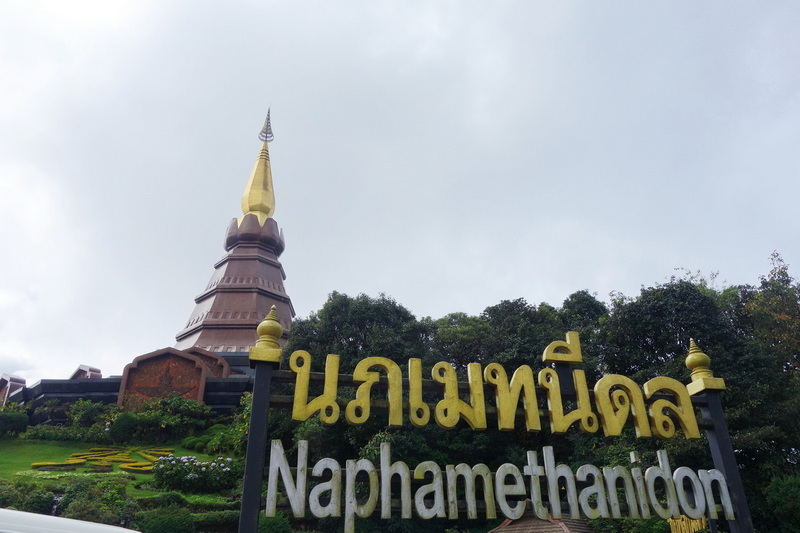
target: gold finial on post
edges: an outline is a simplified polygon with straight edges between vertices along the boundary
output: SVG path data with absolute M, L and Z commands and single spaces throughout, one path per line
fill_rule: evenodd
M 723 378 L 715 378 L 712 371 L 710 370 L 711 360 L 709 356 L 703 352 L 697 345 L 694 339 L 690 339 L 690 348 L 685 361 L 685 365 L 691 372 L 691 376 L 692 382 L 686 386 L 691 396 L 708 389 L 717 390 L 722 390 L 726 388 L 725 383 Z
M 282 352 L 279 342 L 280 337 L 283 333 L 283 328 L 278 319 L 276 306 L 273 305 L 268 314 L 261 323 L 257 326 L 257 332 L 259 336 L 255 346 L 250 349 L 249 358 L 251 362 L 251 366 L 256 361 L 270 362 L 280 364 Z

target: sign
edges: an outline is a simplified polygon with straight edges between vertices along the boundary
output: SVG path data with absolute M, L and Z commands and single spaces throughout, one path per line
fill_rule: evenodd
M 279 487 L 283 487 L 295 516 L 344 517 L 345 532 L 353 533 L 356 517 L 367 518 L 380 508 L 381 518 L 391 518 L 393 498 L 401 503 L 395 511 L 404 519 L 458 518 L 459 504 L 456 494 L 462 494 L 468 518 L 478 518 L 476 488 L 480 479 L 485 517 L 520 518 L 527 508 L 526 498 L 538 518 L 562 518 L 560 487 L 565 489 L 570 518 L 621 518 L 624 513 L 631 518 L 697 519 L 725 517 L 733 533 L 753 531 L 721 408 L 719 393 L 726 385 L 710 371 L 710 360 L 692 341 L 686 364 L 693 374 L 689 386 L 666 376 L 655 377 L 640 386 L 624 375 L 603 375 L 590 392 L 583 369 L 579 335 L 568 331 L 565 340 L 549 343 L 541 358 L 546 366 L 536 373 L 526 364 L 510 373 L 498 363 L 467 365 L 467 383 L 458 383 L 456 371 L 447 361 L 433 365 L 430 380 L 423 379 L 421 359 L 408 359 L 405 375 L 399 364 L 385 357 L 370 357 L 358 362 L 351 376 L 339 376 L 339 356 L 327 355 L 321 394 L 310 399 L 312 355 L 302 350 L 291 354 L 288 361 L 294 380 L 292 418 L 300 422 L 316 415 L 326 425 L 345 422 L 359 426 L 374 416 L 373 388 L 386 388 L 385 421 L 388 427 L 437 425 L 446 431 L 464 422 L 473 429 L 514 430 L 518 419 L 524 422 L 526 431 L 562 434 L 574 428 L 593 434 L 601 430 L 606 437 L 619 436 L 629 424 L 639 438 L 670 438 L 679 433 L 692 440 L 701 437 L 695 409 L 716 422 L 706 433 L 716 468 L 695 471 L 683 466 L 672 467 L 665 450 L 657 451 L 658 464 L 643 469 L 633 453 L 630 467 L 583 465 L 574 471 L 566 464 L 557 464 L 553 447 L 527 451 L 527 465 L 502 464 L 494 473 L 484 464 L 439 465 L 430 460 L 411 467 L 401 461 L 392 461 L 390 444 L 381 444 L 379 466 L 366 459 L 347 459 L 343 465 L 333 458 L 321 458 L 309 466 L 307 441 L 298 441 L 297 473 L 293 474 L 280 440 L 271 441 L 266 512 L 269 517 L 276 513 Z M 269 380 L 263 377 L 280 364 L 279 325 L 272 312 L 259 327 L 260 339 L 251 352 L 251 363 L 256 369 L 256 384 L 268 389 L 254 391 L 240 532 L 253 531 L 259 508 L 266 445 L 266 415 L 269 402 Z M 340 398 L 339 383 L 355 386 L 354 398 Z M 438 401 L 423 401 L 423 391 L 438 390 Z M 540 394 L 546 406 L 547 424 L 540 417 Z M 357 479 L 364 479 L 363 488 L 356 492 Z
M 558 486 L 565 485 L 570 518 L 619 518 L 623 516 L 617 490 L 623 490 L 628 517 L 644 520 L 655 515 L 665 519 L 683 516 L 696 519 L 707 514 L 716 520 L 718 504 L 727 519 L 734 520 L 734 512 L 724 475 L 716 469 L 694 471 L 686 467 L 671 469 L 666 450 L 658 450 L 658 465 L 643 470 L 638 466 L 628 468 L 621 466 L 599 468 L 590 464 L 581 465 L 575 472 L 565 464 L 556 464 L 553 447 L 545 446 L 540 454 L 536 451 L 527 451 L 527 464 L 521 467 L 510 463 L 502 464 L 493 474 L 484 463 L 471 466 L 464 463 L 442 467 L 431 461 L 424 461 L 412 469 L 402 461 L 392 462 L 390 443 L 381 443 L 379 469 L 368 459 L 348 460 L 344 466 L 332 458 L 322 458 L 308 470 L 308 441 L 298 441 L 297 475 L 293 477 L 281 440 L 272 440 L 265 513 L 274 517 L 277 507 L 279 479 L 284 487 L 294 515 L 302 518 L 308 509 L 315 518 L 344 517 L 345 532 L 353 533 L 355 516 L 363 518 L 371 516 L 379 505 L 382 518 L 391 518 L 391 497 L 399 496 L 401 518 L 412 519 L 412 509 L 419 518 L 459 518 L 458 489 L 463 489 L 467 518 L 477 519 L 477 479 L 481 480 L 486 519 L 497 518 L 497 510 L 507 518 L 517 519 L 523 516 L 529 499 L 536 515 L 542 519 L 563 517 Z M 356 479 L 361 473 L 368 478 L 367 495 L 359 501 L 356 495 Z M 428 481 L 415 491 L 412 498 L 411 477 Z M 308 472 L 318 482 L 308 493 Z M 399 480 L 399 494 L 392 494 L 392 478 Z M 578 492 L 575 481 L 588 483 Z M 547 497 L 548 505 L 544 505 L 542 484 Z

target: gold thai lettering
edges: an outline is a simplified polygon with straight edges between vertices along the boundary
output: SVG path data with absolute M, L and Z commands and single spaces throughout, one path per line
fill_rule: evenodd
M 556 371 L 550 368 L 544 368 L 538 374 L 539 385 L 546 389 L 548 410 L 551 432 L 556 433 L 565 433 L 570 426 L 576 422 L 580 422 L 581 429 L 586 432 L 593 433 L 598 430 L 598 417 L 591 409 L 590 398 L 584 371 L 579 369 L 572 370 L 572 375 L 576 392 L 576 408 L 568 413 L 564 413 L 564 406 L 562 397 L 560 381 Z
M 311 355 L 305 351 L 296 351 L 289 357 L 289 366 L 296 374 L 292 418 L 301 422 L 318 413 L 322 422 L 331 426 L 339 420 L 342 404 L 346 421 L 357 426 L 364 423 L 371 417 L 373 389 L 385 373 L 387 387 L 388 425 L 395 428 L 403 426 L 404 408 L 408 407 L 408 420 L 414 427 L 425 427 L 432 417 L 441 428 L 452 429 L 463 419 L 474 430 L 487 429 L 484 384 L 493 386 L 498 429 L 506 431 L 515 429 L 521 401 L 527 432 L 541 431 L 542 426 L 537 397 L 537 383 L 545 391 L 551 433 L 564 433 L 577 423 L 584 432 L 596 433 L 601 425 L 606 436 L 619 436 L 630 420 L 639 438 L 671 438 L 679 425 L 687 438 L 699 438 L 699 429 L 687 387 L 675 379 L 661 376 L 650 380 L 641 388 L 629 377 L 614 374 L 602 376 L 594 386 L 594 412 L 584 370 L 575 367 L 583 361 L 578 333 L 566 332 L 566 340 L 551 342 L 544 351 L 541 359 L 563 369 L 544 368 L 535 376 L 529 365 L 518 366 L 510 379 L 505 369 L 499 363 L 489 363 L 484 370 L 478 362 L 467 365 L 468 400 L 462 399 L 456 371 L 449 362 L 437 362 L 431 370 L 432 381 L 442 386 L 440 400 L 429 403 L 423 399 L 423 367 L 420 358 L 409 358 L 407 390 L 404 390 L 403 372 L 398 364 L 386 357 L 369 357 L 357 363 L 352 376 L 356 388 L 355 397 L 345 403 L 337 399 L 339 380 L 339 355 L 329 354 L 326 359 L 322 394 L 309 401 L 309 387 L 311 379 Z M 564 376 L 563 367 L 569 371 L 575 391 L 565 400 L 560 376 Z M 404 404 L 404 392 L 409 396 Z
M 545 349 L 542 356 L 542 361 L 546 363 L 555 362 L 559 362 L 575 364 L 582 362 L 582 353 L 578 332 L 571 331 L 566 333 L 566 341 L 552 341 Z
M 658 392 L 663 391 L 670 393 L 677 402 L 677 404 L 669 399 L 661 398 L 655 400 L 648 406 L 651 420 L 651 426 L 655 435 L 660 438 L 671 438 L 674 434 L 676 429 L 675 418 L 679 422 L 686 437 L 691 439 L 700 437 L 699 430 L 690 396 L 685 385 L 674 379 L 664 376 L 651 379 L 642 386 L 647 400 Z
M 594 396 L 597 409 L 605 436 L 616 436 L 620 435 L 628 419 L 632 415 L 637 437 L 643 438 L 652 436 L 648 417 L 643 395 L 639 385 L 629 378 L 621 375 L 612 374 L 603 377 L 594 385 Z
M 430 407 L 423 401 L 422 394 L 422 364 L 421 359 L 415 358 L 410 358 L 408 362 L 409 378 L 409 419 L 412 425 L 416 427 L 422 427 L 426 426 L 430 419 Z
M 399 366 L 393 360 L 383 357 L 368 357 L 359 362 L 353 372 L 353 382 L 361 382 L 356 391 L 356 397 L 347 404 L 345 411 L 345 418 L 348 423 L 358 425 L 362 424 L 368 420 L 370 415 L 370 406 L 372 386 L 380 380 L 379 372 L 368 370 L 375 367 L 383 369 L 388 377 L 388 393 L 389 415 L 388 426 L 393 427 L 402 427 L 402 372 Z
M 497 410 L 497 418 L 498 430 L 514 430 L 516 412 L 521 396 L 525 417 L 527 431 L 539 431 L 541 428 L 534 376 L 531 367 L 527 365 L 520 366 L 513 374 L 510 383 L 505 369 L 497 363 L 491 363 L 484 369 L 484 377 L 486 382 L 495 386 L 495 402 Z
M 437 362 L 432 369 L 432 378 L 436 382 L 444 385 L 444 398 L 438 402 L 435 408 L 435 421 L 441 428 L 448 429 L 455 427 L 460 419 L 464 419 L 472 429 L 478 430 L 486 429 L 486 417 L 483 384 L 481 365 L 477 363 L 469 363 L 467 368 L 470 402 L 465 402 L 459 398 L 457 376 L 455 370 L 449 362 Z
M 315 413 L 319 412 L 321 421 L 327 425 L 331 425 L 337 422 L 340 414 L 340 408 L 336 401 L 338 385 L 339 355 L 329 354 L 326 359 L 323 394 L 309 402 L 308 395 L 311 371 L 311 356 L 307 351 L 298 350 L 291 354 L 289 362 L 290 367 L 296 374 L 292 416 L 293 420 L 302 421 L 306 420 Z

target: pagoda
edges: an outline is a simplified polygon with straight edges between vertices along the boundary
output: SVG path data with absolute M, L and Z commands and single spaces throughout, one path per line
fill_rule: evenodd
M 216 263 L 214 272 L 204 291 L 195 298 L 196 305 L 185 326 L 176 336 L 176 349 L 183 350 L 195 347 L 221 354 L 245 353 L 255 344 L 257 327 L 274 304 L 286 338 L 295 313 L 291 301 L 284 288 L 285 274 L 279 258 L 285 247 L 284 237 L 274 218 L 275 201 L 268 145 L 273 139 L 269 113 L 259 138 L 263 143 L 242 197 L 242 216 L 231 221 L 225 239 L 226 255 Z
M 135 357 L 124 369 L 122 376 L 103 377 L 99 368 L 81 364 L 69 379 L 44 379 L 28 387 L 23 379 L 7 374 L 0 376 L 0 408 L 8 401 L 29 405 L 32 410 L 50 400 L 66 404 L 81 398 L 104 403 L 117 403 L 127 408 L 133 408 L 150 399 L 176 395 L 204 402 L 218 412 L 226 412 L 237 406 L 243 393 L 253 389 L 253 380 L 248 358 L 249 349 L 256 344 L 258 326 L 274 305 L 286 338 L 295 311 L 283 285 L 285 275 L 279 258 L 285 247 L 284 237 L 273 217 L 275 205 L 268 144 L 273 140 L 269 113 L 259 137 L 263 143 L 242 197 L 242 216 L 231 221 L 224 240 L 226 255 L 216 263 L 214 273 L 204 291 L 195 298 L 195 308 L 185 326 L 176 336 L 177 344 Z M 34 415 L 32 423 L 60 423 Z

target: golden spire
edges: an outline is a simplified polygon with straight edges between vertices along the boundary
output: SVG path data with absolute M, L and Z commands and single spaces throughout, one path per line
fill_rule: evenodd
M 238 219 L 240 224 L 246 214 L 253 214 L 258 217 L 259 223 L 262 227 L 266 220 L 272 216 L 275 210 L 275 202 L 268 147 L 268 143 L 273 140 L 270 119 L 270 111 L 268 110 L 267 117 L 259 138 L 263 143 L 261 150 L 252 171 L 242 198 L 242 206 L 243 216 Z

